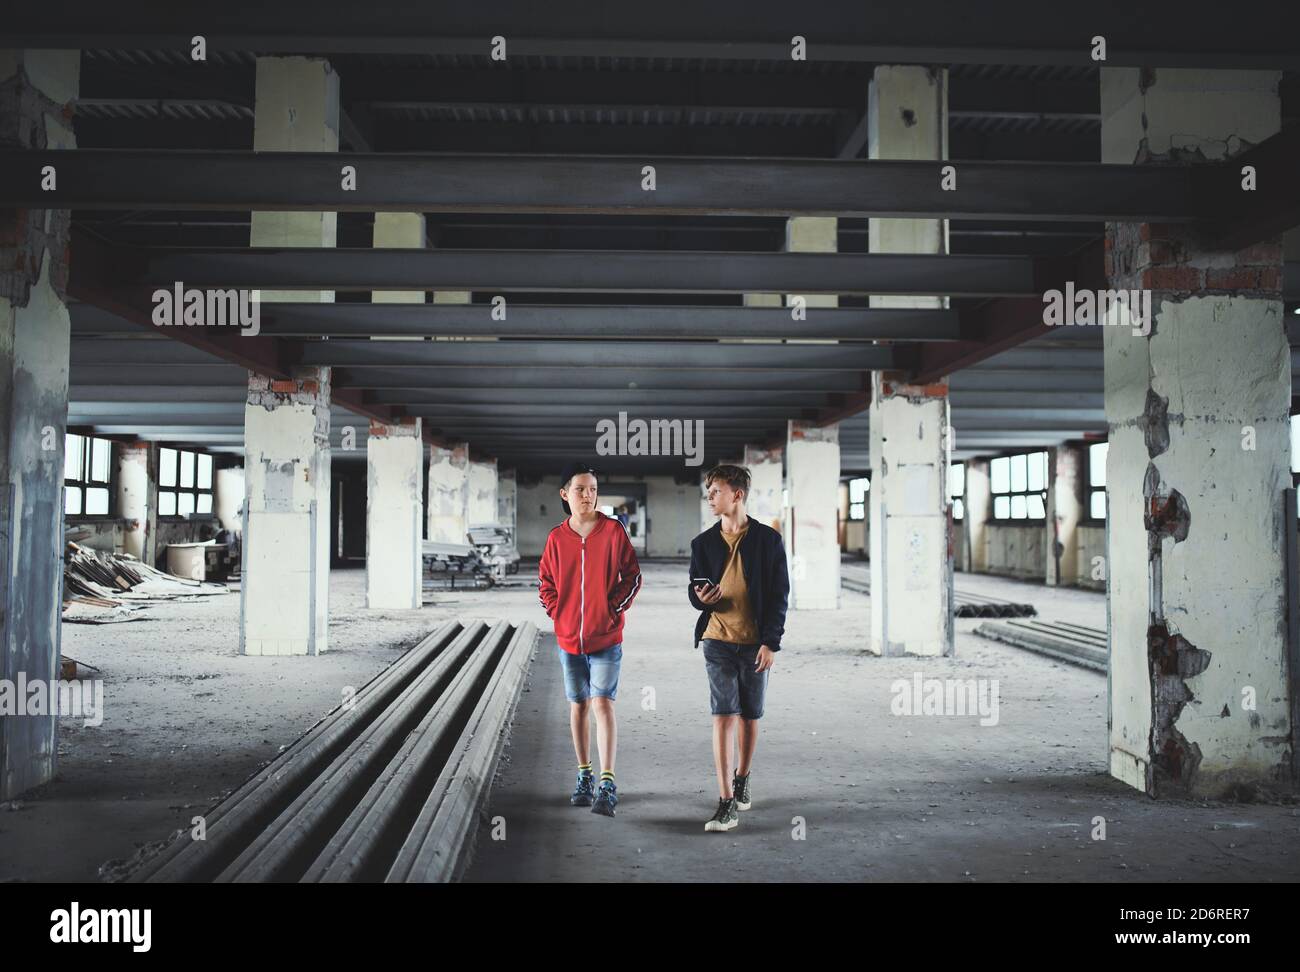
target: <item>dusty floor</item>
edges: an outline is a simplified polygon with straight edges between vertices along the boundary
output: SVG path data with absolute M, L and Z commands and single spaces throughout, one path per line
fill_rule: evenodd
M 959 620 L 956 657 L 936 660 L 878 658 L 861 653 L 869 637 L 869 598 L 845 591 L 840 611 L 791 614 L 784 649 L 772 676 L 752 782 L 754 805 L 727 834 L 704 833 L 703 824 L 716 806 L 706 683 L 701 658 L 691 645 L 692 612 L 679 585 L 684 575 L 679 565 L 652 565 L 628 622 L 619 698 L 618 815 L 613 821 L 566 803 L 575 770 L 552 637 L 542 643 L 487 816 L 505 818 L 505 841 L 482 828 L 468 880 L 1121 881 L 1284 881 L 1300 876 L 1300 810 L 1292 806 L 1153 802 L 1106 775 L 1106 677 L 970 635 L 978 621 Z M 920 672 L 925 677 L 999 679 L 999 724 L 983 728 L 976 717 L 891 715 L 891 682 Z M 1105 627 L 1105 606 L 1102 594 L 958 574 L 958 588 L 1036 604 L 1043 617 Z M 1097 816 L 1105 818 L 1106 840 L 1090 839 Z M 654 709 L 642 707 L 647 688 L 653 690 Z
M 976 621 L 959 621 L 957 657 L 943 660 L 879 659 L 862 654 L 869 630 L 869 598 L 846 591 L 841 611 L 793 613 L 771 687 L 753 780 L 755 806 L 729 835 L 702 832 L 714 805 L 706 684 L 690 635 L 693 614 L 680 588 L 685 563 L 646 563 L 646 585 L 629 617 L 620 698 L 619 811 L 613 821 L 567 805 L 574 764 L 552 638 L 544 634 L 487 815 L 505 817 L 506 841 L 482 833 L 468 880 L 1188 880 L 1255 881 L 1294 880 L 1300 872 L 1300 809 L 1291 806 L 1155 803 L 1105 775 L 1105 677 L 971 636 Z M 152 620 L 105 626 L 66 625 L 64 653 L 100 668 L 106 681 L 104 725 L 86 728 L 64 721 L 59 779 L 0 813 L 0 880 L 96 880 L 101 862 L 131 856 L 141 843 L 160 839 L 217 800 L 337 703 L 344 687 L 361 685 L 440 622 L 450 617 L 532 619 L 549 632 L 532 587 L 490 592 L 442 592 L 420 612 L 370 612 L 364 606 L 364 571 L 346 569 L 331 576 L 331 652 L 317 658 L 247 658 L 237 655 L 238 596 L 156 605 Z M 982 728 L 977 717 L 891 716 L 889 684 L 916 672 L 927 676 L 999 679 L 999 723 Z M 1036 603 L 1043 617 L 1104 625 L 1102 596 L 992 578 L 958 576 L 958 587 Z M 1097 815 L 1106 817 L 1107 840 L 1089 839 Z M 806 840 L 792 839 L 795 816 L 805 821 Z M 641 708 L 646 687 L 654 689 L 654 709 Z

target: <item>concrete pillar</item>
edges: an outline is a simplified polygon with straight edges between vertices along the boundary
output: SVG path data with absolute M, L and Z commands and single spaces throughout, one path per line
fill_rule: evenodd
M 69 216 L 68 210 L 8 210 L 0 212 L 0 676 L 11 684 L 59 679 L 62 589 L 64 448 L 69 370 L 70 319 L 65 305 Z M 0 146 L 25 149 L 76 148 L 69 122 L 79 83 L 80 51 L 0 50 Z M 0 716 L 0 799 L 8 799 L 53 778 L 57 769 L 57 716 L 51 713 Z
M 422 424 L 420 418 L 410 418 L 394 424 L 371 421 L 367 441 L 367 516 L 366 549 L 367 606 L 371 608 L 417 609 L 422 605 L 423 463 Z
M 870 414 L 872 481 L 869 504 L 872 593 L 872 651 L 877 654 L 949 655 L 953 652 L 952 589 L 953 559 L 947 481 L 949 454 L 947 381 L 921 387 L 908 385 L 887 374 L 874 373 Z M 882 160 L 942 160 L 947 158 L 947 70 L 940 67 L 882 65 L 875 68 L 868 99 L 868 158 Z M 938 254 L 947 253 L 947 220 L 874 218 L 869 221 L 869 252 Z M 871 307 L 930 308 L 945 306 L 946 298 L 926 297 L 872 296 Z
M 330 530 L 330 369 L 311 369 L 297 371 L 292 379 L 282 381 L 251 374 L 245 414 L 245 501 L 241 598 L 241 651 L 246 654 L 317 654 L 327 649 Z M 254 151 L 337 152 L 339 138 L 339 80 L 328 62 L 318 57 L 258 57 L 255 78 Z M 336 244 L 336 212 L 252 212 L 250 239 L 251 246 L 331 247 Z M 278 291 L 261 293 L 262 301 L 334 301 L 333 291 Z
M 467 544 L 467 520 L 469 443 L 462 443 L 450 448 L 437 445 L 432 446 L 430 451 L 428 481 L 428 540 L 446 543 Z
M 214 498 L 214 511 L 222 528 L 237 532 L 242 532 L 242 511 L 246 490 L 244 466 L 226 466 L 217 469 L 215 475 Z
M 302 367 L 291 380 L 271 380 L 251 373 L 245 415 L 245 502 L 241 596 L 241 653 L 252 655 L 320 654 L 327 648 L 330 547 L 330 369 Z
M 992 500 L 989 461 L 985 459 L 966 460 L 963 529 L 963 544 L 965 551 L 964 570 L 975 573 L 987 572 L 988 559 L 986 546 L 988 523 L 992 513 Z
M 787 487 L 789 491 L 788 523 L 784 539 L 790 566 L 791 591 L 790 608 L 835 610 L 839 605 L 840 581 L 840 550 L 838 540 L 838 488 L 840 464 L 838 424 L 821 427 L 809 422 L 790 420 L 787 426 Z
M 135 442 L 117 445 L 117 513 L 124 521 L 124 552 L 152 567 L 156 557 L 158 495 L 158 448 L 155 442 Z
M 254 151 L 337 152 L 339 141 L 339 78 L 328 62 L 317 57 L 257 57 L 255 83 Z M 251 216 L 251 246 L 292 247 L 336 246 L 336 212 L 253 212 Z M 333 302 L 333 291 L 278 291 L 262 293 L 261 300 Z
M 1084 476 L 1086 472 L 1086 447 L 1073 444 L 1064 444 L 1049 452 L 1049 478 L 1046 517 L 1046 583 L 1050 586 L 1073 586 L 1077 583 L 1079 546 L 1078 527 L 1084 515 Z
M 868 108 L 868 158 L 881 160 L 942 160 L 948 157 L 947 68 L 882 65 L 875 68 L 869 89 Z M 948 249 L 948 222 L 944 219 L 873 218 L 869 220 L 869 252 L 916 253 L 946 253 Z M 872 307 L 942 307 L 944 298 L 885 296 L 870 298 Z
M 780 447 L 769 448 L 747 445 L 744 449 L 743 465 L 749 470 L 751 478 L 750 494 L 746 504 L 748 513 L 760 522 L 779 531 L 782 527 L 782 497 L 784 486 L 783 452 Z
M 1291 362 L 1281 300 L 1282 252 L 1278 236 L 1237 252 L 1218 250 L 1180 225 L 1108 223 L 1106 249 L 1108 287 L 1149 291 L 1153 321 L 1103 328 L 1108 449 L 1108 585 L 1111 667 L 1109 684 L 1110 774 L 1153 796 L 1220 797 L 1237 785 L 1292 779 L 1287 646 L 1285 539 L 1297 527 L 1282 515 L 1282 492 L 1290 483 Z M 1278 72 L 1103 68 L 1101 72 L 1102 160 L 1107 163 L 1220 162 L 1279 132 L 1281 121 Z
M 837 253 L 838 221 L 836 217 L 792 217 L 787 220 L 786 252 L 825 253 Z M 838 306 L 838 296 L 831 294 L 810 294 L 806 295 L 786 295 L 787 306 L 791 306 L 793 297 L 803 297 L 807 308 Z M 798 334 L 798 325 L 796 321 L 792 326 L 792 333 Z
M 873 470 L 870 492 L 871 652 L 881 655 L 951 655 L 953 651 L 952 578 L 953 565 L 947 475 L 950 458 L 947 435 L 949 416 L 946 381 L 932 386 L 906 385 L 878 372 L 873 374 L 873 397 L 870 409 L 871 451 Z
M 470 461 L 468 472 L 468 487 L 466 511 L 466 526 L 477 526 L 495 523 L 498 511 L 498 486 L 497 463 L 495 459 Z
M 497 515 L 496 522 L 510 531 L 511 536 L 515 541 L 517 547 L 518 543 L 516 531 L 517 527 L 517 490 L 516 471 L 512 469 L 499 470 L 498 481 L 497 504 Z
M 376 248 L 405 248 L 424 249 L 427 245 L 425 218 L 422 213 L 379 212 L 375 214 L 372 232 L 372 245 Z M 394 291 L 380 290 L 372 292 L 372 303 L 425 303 L 425 291 Z

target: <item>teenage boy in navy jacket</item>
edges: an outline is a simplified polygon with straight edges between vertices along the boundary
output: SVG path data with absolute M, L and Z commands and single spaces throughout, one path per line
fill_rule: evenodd
M 738 825 L 738 811 L 752 807 L 749 778 L 758 735 L 758 723 L 763 713 L 768 676 L 781 645 L 789 592 L 786 557 L 780 533 L 747 515 L 745 503 L 751 485 L 748 470 L 735 465 L 719 465 L 710 470 L 705 479 L 709 505 L 719 522 L 692 540 L 688 599 L 701 613 L 695 628 L 695 640 L 704 655 L 713 719 L 713 751 L 720 795 L 717 811 L 705 826 L 706 831 L 727 831 Z M 738 743 L 739 761 L 733 753 Z
M 642 585 L 639 564 L 622 523 L 596 509 L 598 485 L 594 471 L 584 464 L 573 464 L 562 473 L 561 502 L 569 517 L 551 530 L 539 563 L 539 598 L 553 622 L 570 710 L 571 733 L 579 767 L 576 787 L 569 800 L 576 806 L 591 806 L 592 812 L 614 817 L 617 798 L 614 771 L 617 735 L 614 706 L 621 664 L 623 617 Z M 589 713 L 594 709 L 597 732 L 597 744 L 602 766 L 599 789 L 594 789 L 589 743 Z

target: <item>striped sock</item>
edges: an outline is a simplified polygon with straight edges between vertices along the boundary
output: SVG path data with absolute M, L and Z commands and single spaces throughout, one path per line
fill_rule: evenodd
M 578 770 L 581 775 L 592 775 L 592 764 L 588 762 L 586 763 L 582 763 L 578 765 Z
M 614 771 L 608 770 L 603 770 L 600 776 L 600 781 L 602 784 L 606 782 L 613 783 L 614 781 L 615 775 Z

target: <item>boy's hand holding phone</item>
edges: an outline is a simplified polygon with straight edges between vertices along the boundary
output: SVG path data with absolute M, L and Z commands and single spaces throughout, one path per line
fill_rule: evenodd
M 707 578 L 692 578 L 697 597 L 702 603 L 711 605 L 718 602 L 722 597 L 720 587 Z

